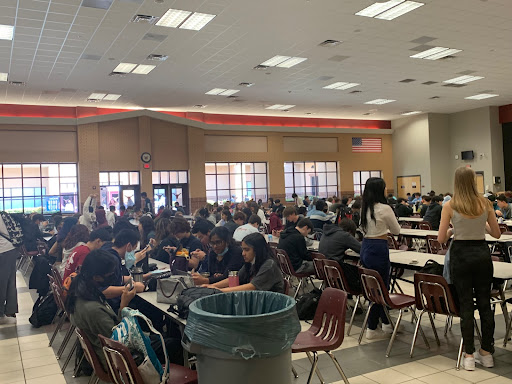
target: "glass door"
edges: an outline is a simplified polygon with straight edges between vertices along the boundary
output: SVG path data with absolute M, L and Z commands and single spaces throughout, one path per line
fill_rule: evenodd
M 168 195 L 169 197 L 168 189 L 169 185 L 154 185 L 153 187 L 154 201 L 154 208 L 155 214 L 158 213 L 158 209 L 162 206 L 165 208 L 169 207 L 168 206 Z
M 170 192 L 171 205 L 173 209 L 177 201 L 182 208 L 183 208 L 186 214 L 189 214 L 189 210 L 188 203 L 189 199 L 188 188 L 188 184 L 169 184 Z

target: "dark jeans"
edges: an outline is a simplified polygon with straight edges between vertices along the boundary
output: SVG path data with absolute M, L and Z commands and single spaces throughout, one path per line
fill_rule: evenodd
M 16 262 L 19 255 L 18 249 L 14 249 L 0 254 L 0 318 L 7 314 L 8 315 L 14 314 L 18 312 L 17 292 L 16 283 Z
M 389 290 L 390 270 L 390 265 L 389 252 L 387 240 L 383 239 L 363 239 L 360 254 L 361 263 L 366 268 L 375 270 L 381 275 L 386 286 Z M 374 304 L 370 312 L 368 319 L 368 329 L 373 330 L 377 328 L 380 318 L 383 324 L 390 324 L 383 307 L 380 305 Z
M 494 353 L 494 340 L 493 336 L 495 327 L 494 316 L 490 305 L 493 268 L 490 252 L 485 240 L 454 240 L 450 249 L 450 258 L 451 278 L 457 292 L 460 307 L 461 329 L 464 345 L 464 349 L 467 354 L 473 354 L 475 350 L 474 343 L 474 297 L 480 315 L 482 336 L 482 349 L 488 352 Z

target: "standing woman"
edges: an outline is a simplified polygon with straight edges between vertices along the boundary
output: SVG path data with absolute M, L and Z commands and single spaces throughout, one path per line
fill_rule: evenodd
M 470 168 L 460 167 L 455 171 L 454 192 L 452 199 L 443 205 L 438 237 L 439 243 L 445 243 L 453 234 L 454 238 L 450 248 L 450 267 L 451 279 L 456 289 L 460 307 L 461 329 L 465 352 L 463 365 L 466 370 L 475 370 L 475 362 L 487 367 L 493 367 L 494 341 L 493 337 L 495 325 L 494 316 L 491 310 L 490 296 L 493 274 L 493 266 L 489 249 L 485 240 L 486 229 L 494 238 L 500 238 L 500 231 L 491 202 L 477 193 L 475 172 Z M 474 313 L 473 290 L 481 320 L 482 340 L 480 351 L 475 352 L 474 341 Z M 448 228 L 451 220 L 454 229 Z
M 392 209 L 387 203 L 386 196 L 386 185 L 383 179 L 372 177 L 366 181 L 362 202 L 361 219 L 361 227 L 365 235 L 361 246 L 360 257 L 362 263 L 364 267 L 377 271 L 382 277 L 384 282 L 389 290 L 390 272 L 390 263 L 387 236 L 388 232 L 397 236 L 400 232 L 400 227 Z M 368 328 L 366 334 L 366 339 L 375 339 L 387 337 L 394 331 L 390 324 L 383 307 L 380 305 L 373 305 L 369 314 L 368 321 Z M 382 322 L 382 330 L 378 329 L 379 317 Z

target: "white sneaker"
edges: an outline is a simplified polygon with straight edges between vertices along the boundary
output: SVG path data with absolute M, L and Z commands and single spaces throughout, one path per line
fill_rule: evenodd
M 375 330 L 367 329 L 366 332 L 366 339 L 369 340 L 373 340 L 384 339 L 389 338 L 389 335 L 378 328 Z
M 466 357 L 465 353 L 464 355 L 463 360 L 463 366 L 465 370 L 470 371 L 474 371 L 475 369 L 475 357 Z
M 490 368 L 494 367 L 494 363 L 492 354 L 486 355 L 481 355 L 477 350 L 474 354 L 474 358 L 475 362 L 483 366 L 484 367 Z
M 3 315 L 5 316 L 0 317 L 0 325 L 12 324 L 16 324 L 16 318 L 14 317 L 10 317 Z
M 394 329 L 391 324 L 384 324 L 383 322 L 382 327 L 382 331 L 387 334 L 392 334 L 394 330 Z

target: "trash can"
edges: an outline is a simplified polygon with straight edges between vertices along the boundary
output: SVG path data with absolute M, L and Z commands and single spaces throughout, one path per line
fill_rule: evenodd
M 291 384 L 291 346 L 301 329 L 295 306 L 295 302 L 291 297 L 278 293 L 262 291 L 247 291 L 213 295 L 198 299 L 190 305 L 183 345 L 188 351 L 197 355 L 197 368 L 199 383 L 204 384 L 263 384 Z

